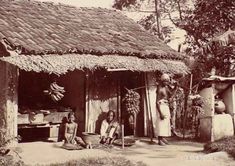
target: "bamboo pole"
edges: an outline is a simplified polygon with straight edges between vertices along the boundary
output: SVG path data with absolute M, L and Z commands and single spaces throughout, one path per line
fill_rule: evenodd
M 153 139 L 152 138 L 152 134 L 150 128 L 149 124 L 150 126 L 149 120 L 150 122 L 149 108 L 148 101 L 147 96 L 148 98 L 147 91 L 147 86 L 145 86 L 145 101 L 147 113 L 147 119 L 148 121 L 147 125 L 148 123 L 147 128 L 150 133 L 150 137 L 151 143 Z M 146 74 L 144 74 L 144 75 L 145 85 L 146 83 Z

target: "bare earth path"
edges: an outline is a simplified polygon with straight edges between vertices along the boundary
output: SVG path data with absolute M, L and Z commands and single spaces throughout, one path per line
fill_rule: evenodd
M 170 145 L 163 147 L 156 144 L 155 145 L 151 145 L 143 142 L 138 142 L 135 146 L 125 150 L 125 151 L 120 152 L 123 155 L 127 158 L 130 159 L 137 161 L 142 161 L 148 165 L 153 166 L 161 165 L 162 166 L 235 166 L 235 160 L 231 158 L 224 152 L 219 152 L 211 154 L 208 154 L 202 153 L 203 148 L 203 144 L 191 142 L 181 141 L 173 141 Z M 116 150 L 111 153 L 116 153 L 118 154 L 120 150 Z
M 62 163 L 66 161 L 72 160 L 76 160 L 82 158 L 97 156 L 102 157 L 107 156 L 118 155 L 122 155 L 131 160 L 137 161 L 141 161 L 151 166 L 155 166 L 159 165 L 164 166 L 190 166 L 188 165 L 197 166 L 235 166 L 235 161 L 226 154 L 227 153 L 221 152 L 210 154 L 206 154 L 202 153 L 203 145 L 199 143 L 186 142 L 178 141 L 171 142 L 171 144 L 166 147 L 162 147 L 157 145 L 151 145 L 145 142 L 139 141 L 134 146 L 127 148 L 123 150 L 118 147 L 114 147 L 111 151 L 107 151 L 96 149 L 88 150 L 68 151 L 60 148 L 61 143 L 38 142 L 28 143 L 24 143 L 18 144 L 22 149 L 21 157 L 26 164 L 30 164 L 32 165 L 39 164 Z

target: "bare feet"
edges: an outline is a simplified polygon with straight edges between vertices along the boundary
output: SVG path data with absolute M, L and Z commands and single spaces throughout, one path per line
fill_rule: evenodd
M 161 146 L 166 146 L 166 144 L 161 140 L 159 140 L 158 144 Z
M 162 138 L 162 142 L 163 142 L 168 145 L 169 145 L 169 142 L 166 140 L 168 139 Z
M 91 144 L 87 144 L 86 147 L 86 149 L 92 149 L 92 145 Z

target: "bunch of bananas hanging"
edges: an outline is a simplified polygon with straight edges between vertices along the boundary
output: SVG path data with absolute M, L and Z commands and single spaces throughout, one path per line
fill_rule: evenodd
M 50 96 L 50 97 L 54 102 L 58 102 L 59 101 L 64 97 L 64 93 L 65 93 L 64 87 L 60 86 L 55 82 L 51 83 L 49 88 L 48 90 L 44 90 L 44 94 L 45 93 Z
M 138 93 L 133 90 L 131 90 L 127 89 L 127 93 L 125 95 L 123 99 L 124 105 L 128 114 L 138 115 L 137 114 L 139 113 L 140 109 L 139 105 L 140 103 L 140 95 Z

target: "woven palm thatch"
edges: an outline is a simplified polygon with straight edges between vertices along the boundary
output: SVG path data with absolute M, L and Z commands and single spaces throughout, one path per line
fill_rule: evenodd
M 136 23 L 122 14 L 118 11 L 99 8 L 78 8 L 71 6 L 46 2 L 41 2 L 25 0 L 17 0 L 13 1 L 5 0 L 0 0 L 0 38 L 1 42 L 8 50 L 16 52 L 20 56 L 15 56 L 1 59 L 16 65 L 25 70 L 41 71 L 57 73 L 64 73 L 68 70 L 81 69 L 87 68 L 93 70 L 100 67 L 107 68 L 124 68 L 135 71 L 154 71 L 158 70 L 179 73 L 186 73 L 188 70 L 184 63 L 178 61 L 183 61 L 185 57 L 172 49 L 156 37 L 147 32 Z M 137 65 L 132 64 L 133 60 Z M 2 52 L 0 46 L 0 53 Z
M 146 72 L 153 71 L 157 71 L 170 72 L 175 74 L 179 74 L 186 73 L 188 70 L 187 66 L 183 62 L 174 60 L 147 59 L 142 59 L 135 57 L 127 56 L 111 55 L 113 56 L 107 55 L 100 56 L 92 55 L 84 55 L 67 54 L 63 55 L 53 55 L 55 56 L 48 55 L 44 55 L 26 56 L 24 55 L 7 57 L 2 57 L 1 60 L 8 62 L 17 66 L 22 70 L 39 72 L 43 71 L 49 73 L 54 73 L 59 75 L 67 72 L 68 71 L 72 71 L 76 69 L 81 70 L 87 69 L 94 70 L 99 68 L 112 69 L 120 68 L 129 70 L 134 71 L 142 71 Z

